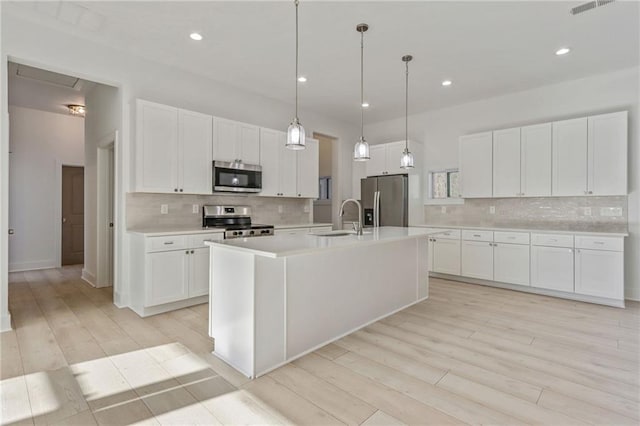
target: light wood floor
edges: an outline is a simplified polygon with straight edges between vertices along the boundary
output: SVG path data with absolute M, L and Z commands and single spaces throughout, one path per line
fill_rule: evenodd
M 319 424 L 542 424 L 639 424 L 639 305 L 634 303 L 624 310 L 442 280 L 432 279 L 429 300 L 366 328 L 256 380 L 249 381 L 208 353 L 214 344 L 207 335 L 207 305 L 202 305 L 143 319 L 127 309 L 117 309 L 111 302 L 111 289 L 93 289 L 80 280 L 78 267 L 10 274 L 9 301 L 16 331 L 1 333 L 1 364 L 2 424 Z

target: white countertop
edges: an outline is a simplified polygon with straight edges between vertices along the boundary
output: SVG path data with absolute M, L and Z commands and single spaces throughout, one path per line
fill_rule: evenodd
M 139 234 L 150 237 L 155 236 L 171 236 L 176 235 L 199 234 L 221 233 L 225 230 L 217 228 L 206 228 L 190 226 L 176 226 L 168 227 L 154 227 L 129 229 L 128 232 Z M 308 223 L 306 224 L 288 224 L 274 225 L 275 229 L 286 229 L 304 228 L 327 227 L 333 225 L 330 223 Z
M 471 226 L 449 225 L 437 225 L 426 224 L 422 225 L 416 225 L 416 227 L 439 229 L 483 230 L 493 231 L 516 232 L 547 233 L 559 234 L 582 235 L 621 237 L 628 237 L 628 232 L 615 232 L 611 229 L 593 227 L 580 229 L 577 227 L 574 229 L 550 229 L 546 227 L 540 227 L 534 226 L 527 228 L 488 227 L 482 226 Z
M 438 232 L 434 232 L 424 228 L 414 227 L 409 228 L 403 227 L 381 227 L 376 229 L 365 229 L 365 234 L 361 236 L 354 235 L 329 237 L 311 234 L 297 235 L 279 235 L 267 237 L 235 239 L 205 242 L 211 246 L 220 246 L 239 251 L 275 258 L 309 253 L 322 250 L 337 249 L 366 245 L 378 244 L 398 240 L 424 237 Z

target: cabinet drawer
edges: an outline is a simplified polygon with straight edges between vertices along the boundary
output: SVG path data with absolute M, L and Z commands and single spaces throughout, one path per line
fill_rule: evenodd
M 495 231 L 494 234 L 494 241 L 498 243 L 526 244 L 529 244 L 530 240 L 530 234 L 522 232 L 511 232 Z
M 461 232 L 460 230 L 450 229 L 442 229 L 441 233 L 436 234 L 432 237 L 439 239 L 444 239 L 459 240 L 461 237 Z
M 187 247 L 187 238 L 183 235 L 178 235 L 176 236 L 150 237 L 146 238 L 146 251 L 148 252 L 167 251 L 172 250 L 183 249 Z
M 210 234 L 206 234 L 188 235 L 188 247 L 194 249 L 205 247 L 208 247 L 205 245 L 205 241 L 210 240 L 220 240 L 224 239 L 224 233 L 212 233 Z
M 532 245 L 541 246 L 563 247 L 572 248 L 573 246 L 573 235 L 553 234 L 532 234 Z
M 468 241 L 481 241 L 492 242 L 494 237 L 493 231 L 479 230 L 462 230 L 462 239 Z
M 612 251 L 623 251 L 623 239 L 616 237 L 605 237 L 583 236 L 575 236 L 575 247 L 583 249 L 603 250 Z

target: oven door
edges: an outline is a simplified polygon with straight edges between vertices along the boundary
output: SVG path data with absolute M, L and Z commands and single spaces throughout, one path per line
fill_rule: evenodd
M 261 166 L 255 165 L 245 164 L 241 162 L 227 162 L 213 161 L 213 192 L 234 192 L 257 193 L 261 191 L 262 185 Z

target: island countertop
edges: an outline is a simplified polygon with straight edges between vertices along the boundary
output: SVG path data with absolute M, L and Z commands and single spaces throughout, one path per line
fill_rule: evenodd
M 416 227 L 382 227 L 378 228 L 365 228 L 364 234 L 360 236 L 354 234 L 343 236 L 324 236 L 311 233 L 303 235 L 279 235 L 267 237 L 249 238 L 205 242 L 210 246 L 221 246 L 231 249 L 263 256 L 274 258 L 303 254 L 319 251 L 376 244 L 398 240 L 423 237 L 442 232 L 442 231 Z

